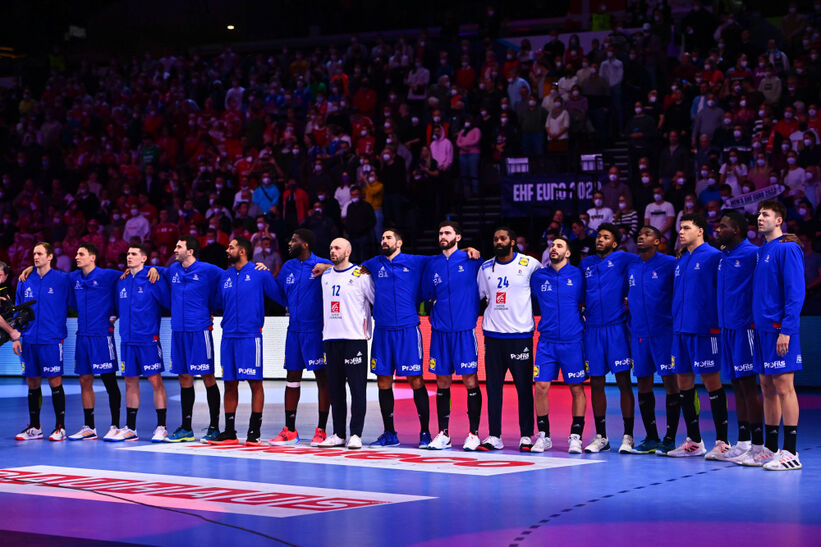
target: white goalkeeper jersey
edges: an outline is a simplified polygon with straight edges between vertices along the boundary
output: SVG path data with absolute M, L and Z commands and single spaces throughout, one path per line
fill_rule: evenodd
M 485 335 L 494 338 L 522 338 L 532 335 L 534 328 L 534 321 L 532 312 L 530 279 L 533 272 L 541 268 L 539 261 L 523 254 L 516 253 L 510 262 L 502 263 L 494 259 L 486 261 L 481 267 L 477 276 L 480 298 L 488 299 L 488 305 L 484 313 L 482 327 Z
M 334 268 L 329 268 L 322 274 L 323 314 L 324 319 L 323 334 L 323 340 L 369 340 L 372 333 L 372 323 L 371 308 L 374 298 L 374 284 L 371 276 L 362 273 L 360 267 L 353 265 L 346 269 L 339 271 Z

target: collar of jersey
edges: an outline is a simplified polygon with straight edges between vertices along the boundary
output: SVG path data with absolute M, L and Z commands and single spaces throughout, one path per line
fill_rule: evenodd
M 517 257 L 519 254 L 518 252 L 514 252 L 513 258 L 509 261 L 505 262 L 499 261 L 501 260 L 496 259 L 496 264 L 503 265 L 509 264 L 515 261 Z

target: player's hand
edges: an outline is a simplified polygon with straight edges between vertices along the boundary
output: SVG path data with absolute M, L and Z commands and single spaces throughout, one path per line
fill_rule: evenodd
M 17 341 L 21 339 L 21 334 L 19 330 L 15 329 L 10 329 L 12 330 L 8 333 L 12 341 Z
M 33 266 L 29 266 L 23 270 L 20 274 L 19 277 L 19 281 L 24 282 L 27 278 L 33 271 Z
M 332 266 L 331 264 L 317 263 L 314 267 L 312 271 L 313 275 L 317 277 L 321 276 L 324 272 Z
M 116 322 L 118 318 L 116 315 L 113 315 L 109 317 L 109 321 L 112 325 Z
M 157 269 L 153 267 L 151 267 L 148 272 L 147 276 L 150 283 L 155 283 L 160 277 L 159 273 Z
M 469 248 L 464 249 L 470 259 L 480 259 L 481 257 L 481 253 L 476 249 L 472 247 L 467 247 Z
M 778 337 L 776 346 L 777 354 L 782 357 L 787 354 L 789 349 L 790 335 L 786 335 L 782 333 Z
M 262 271 L 268 271 L 269 269 L 265 264 L 261 262 L 257 262 L 255 265 L 255 270 Z
M 20 340 L 15 340 L 13 343 L 13 352 L 18 356 L 22 355 L 22 346 Z

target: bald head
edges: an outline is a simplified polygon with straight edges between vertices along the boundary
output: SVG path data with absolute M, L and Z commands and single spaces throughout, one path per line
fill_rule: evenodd
M 346 238 L 335 238 L 330 245 L 330 261 L 337 267 L 342 267 L 342 269 L 346 268 L 349 264 L 349 259 L 351 252 L 351 244 Z

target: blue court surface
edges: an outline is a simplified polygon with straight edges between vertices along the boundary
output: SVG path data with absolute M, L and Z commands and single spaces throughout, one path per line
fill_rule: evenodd
M 676 459 L 647 455 L 619 455 L 616 451 L 623 430 L 616 387 L 609 387 L 608 430 L 614 450 L 607 454 L 568 456 L 570 395 L 563 385 L 551 389 L 551 435 L 555 446 L 543 454 L 519 454 L 514 388 L 505 387 L 504 441 L 508 448 L 495 453 L 470 453 L 460 450 L 467 430 L 464 389 L 454 384 L 451 429 L 454 449 L 438 452 L 417 449 L 418 423 L 410 389 L 403 384 L 396 385 L 396 420 L 402 447 L 353 451 L 309 447 L 316 421 L 316 389 L 305 381 L 296 423 L 304 441 L 293 447 L 207 447 L 198 443 L 171 444 L 37 441 L 17 442 L 12 438 L 27 422 L 26 388 L 21 379 L 0 379 L 0 407 L 3 417 L 0 445 L 0 543 L 35 545 L 100 545 L 108 543 L 155 545 L 548 545 L 552 544 L 663 545 L 743 544 L 820 545 L 821 538 L 821 393 L 800 391 L 801 413 L 798 447 L 804 470 L 780 473 L 693 458 Z M 283 425 L 283 382 L 267 382 L 262 438 L 274 437 Z M 68 434 L 82 426 L 82 411 L 76 379 L 66 379 Z M 375 384 L 370 384 L 364 443 L 374 440 L 382 430 Z M 145 440 L 156 423 L 149 385 L 144 382 L 137 430 Z M 179 424 L 179 386 L 168 379 L 170 431 Z M 701 390 L 702 430 L 709 449 L 715 439 L 706 394 Z M 208 424 L 204 389 L 198 384 L 194 421 L 196 431 Z M 108 429 L 107 395 L 98 386 L 96 419 L 99 433 Z M 242 438 L 250 411 L 247 385 L 242 387 L 236 426 Z M 44 387 L 42 422 L 46 436 L 54 423 L 48 387 Z M 657 389 L 657 422 L 664 433 L 664 393 Z M 730 438 L 736 438 L 734 399 L 730 396 Z M 584 435 L 585 446 L 594 434 L 592 415 L 588 413 Z M 431 427 L 436 428 L 435 397 L 431 396 Z M 644 432 L 636 410 L 636 438 L 640 441 Z M 484 408 L 480 436 L 488 434 Z M 677 440 L 683 441 L 683 422 Z

